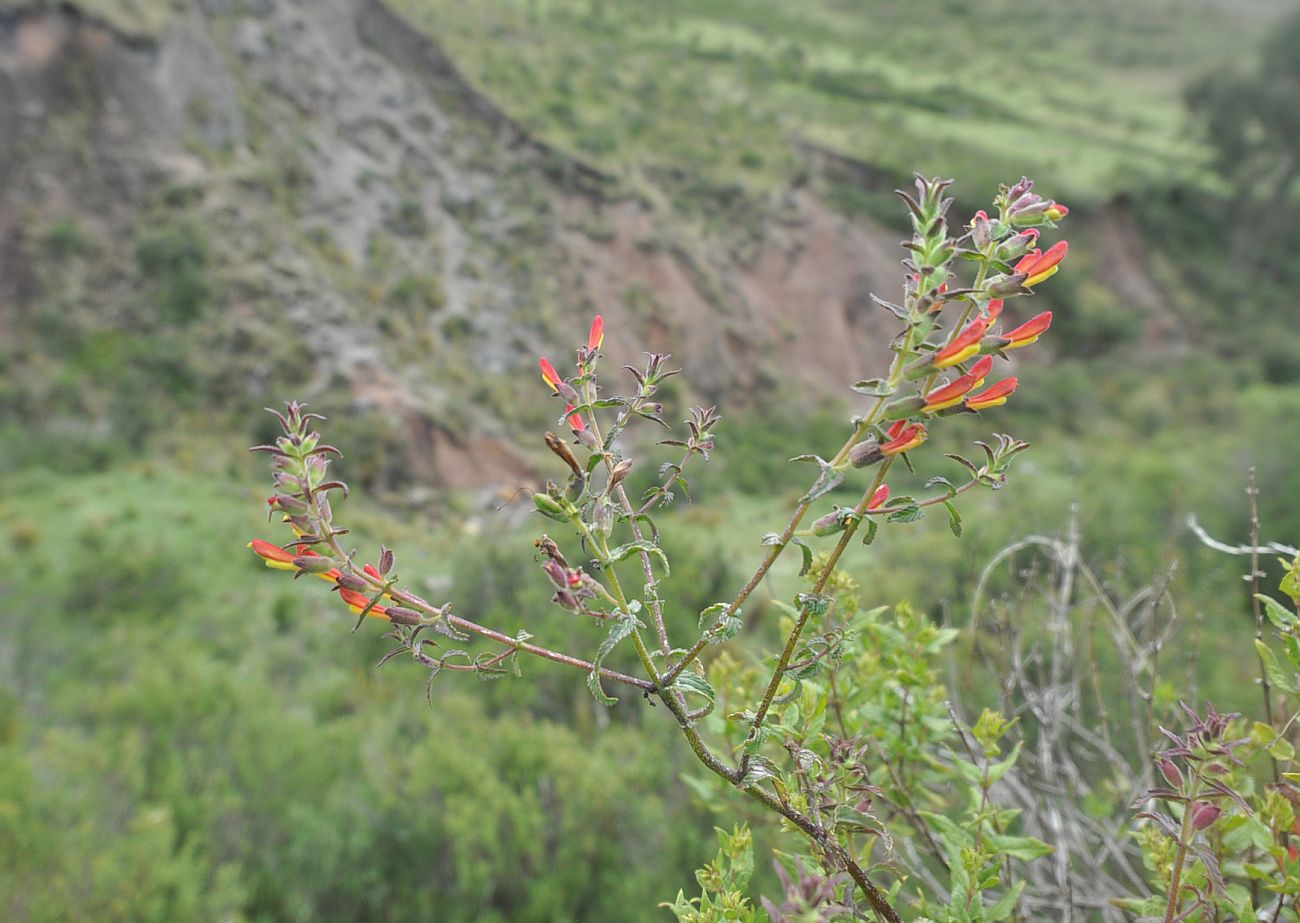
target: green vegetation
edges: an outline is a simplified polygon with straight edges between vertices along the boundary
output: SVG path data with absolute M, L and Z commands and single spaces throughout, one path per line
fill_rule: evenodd
M 1160 178 L 1200 174 L 1208 157 L 1188 133 L 1181 98 L 1184 82 L 1250 47 L 1276 3 L 1237 3 L 1231 13 L 1214 5 L 1173 1 L 1026 5 L 1009 0 L 969 5 L 936 0 L 899 3 L 672 0 L 650 4 L 629 0 L 507 0 L 486 4 L 454 0 L 394 0 L 394 6 L 448 49 L 470 79 L 531 130 L 569 151 L 632 180 L 647 175 L 687 190 L 702 186 L 766 190 L 784 186 L 805 168 L 795 146 L 802 139 L 864 162 L 890 188 L 913 171 L 960 176 L 966 189 L 987 188 L 1006 179 L 1006 165 L 1034 176 L 1065 199 L 1094 203 Z M 1015 47 L 1015 69 L 989 71 L 990 49 Z M 941 30 L 944 54 L 933 54 L 935 30 Z

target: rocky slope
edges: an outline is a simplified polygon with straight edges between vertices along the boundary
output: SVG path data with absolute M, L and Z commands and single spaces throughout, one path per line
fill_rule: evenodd
M 898 233 L 835 213 L 808 187 L 759 203 L 729 231 L 707 232 L 580 162 L 535 140 L 466 83 L 435 41 L 415 31 L 377 0 L 205 0 L 176 9 L 152 34 L 130 33 L 69 3 L 52 10 L 22 4 L 0 7 L 0 337 L 14 345 L 9 362 L 30 367 L 43 347 L 36 333 L 52 311 L 102 335 L 91 349 L 116 349 L 113 332 L 184 328 L 180 344 L 220 363 L 205 385 L 216 400 L 272 402 L 290 385 L 298 396 L 375 411 L 401 437 L 403 467 L 425 482 L 460 488 L 518 481 L 529 462 L 504 436 L 509 419 L 545 416 L 530 368 L 537 352 L 561 356 L 595 309 L 609 318 L 608 352 L 627 362 L 643 349 L 669 350 L 690 371 L 691 397 L 740 405 L 778 385 L 801 408 L 881 368 L 885 318 L 867 296 L 897 288 Z M 177 263 L 202 269 L 208 304 L 191 312 L 183 284 L 167 312 L 156 308 L 159 277 Z M 169 262 L 150 261 L 146 240 L 170 241 L 179 229 L 198 241 Z M 1139 262 L 1125 271 L 1128 292 L 1152 293 Z

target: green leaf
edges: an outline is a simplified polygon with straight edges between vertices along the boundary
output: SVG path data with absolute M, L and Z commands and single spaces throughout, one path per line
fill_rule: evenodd
M 1015 909 L 1026 884 L 1024 880 L 1016 882 L 1000 899 L 985 910 L 985 920 L 989 923 L 1007 919 Z
M 1293 613 L 1289 611 L 1276 600 L 1264 594 L 1256 594 L 1255 598 L 1263 604 L 1263 611 L 1276 628 L 1285 631 L 1291 629 L 1300 619 Z
M 929 479 L 924 485 L 927 490 L 935 486 L 940 485 L 944 486 L 946 491 L 946 495 L 949 499 L 957 494 L 957 489 L 947 478 L 940 476 L 936 476 Z
M 646 540 L 626 543 L 610 550 L 610 556 L 607 564 L 617 563 L 625 560 L 635 554 L 642 552 L 656 556 L 662 564 L 666 576 L 671 573 L 667 556 L 658 546 Z
M 886 518 L 889 523 L 908 523 L 920 520 L 923 516 L 923 511 L 919 506 L 911 505 L 896 510 L 890 513 Z
M 696 694 L 702 696 L 706 701 L 709 713 L 714 709 L 716 695 L 713 686 L 702 676 L 688 670 L 680 674 L 674 682 L 671 688 L 684 694 Z
M 862 544 L 865 546 L 872 544 L 878 532 L 879 524 L 877 520 L 873 518 L 869 518 L 865 520 L 865 529 Z
M 825 615 L 829 608 L 832 601 L 831 597 L 826 595 L 799 593 L 796 597 L 796 601 L 800 608 L 807 611 L 812 618 L 819 618 Z
M 1005 759 L 996 763 L 990 764 L 987 775 L 988 783 L 992 784 L 998 781 L 1010 770 L 1017 760 L 1020 754 L 1021 744 L 1018 740 L 1009 756 Z
M 1266 676 L 1272 686 L 1282 692 L 1293 694 L 1300 693 L 1300 687 L 1296 683 L 1295 673 L 1291 672 L 1289 676 L 1279 664 L 1271 650 L 1261 640 L 1255 639 L 1255 645 L 1260 658 L 1264 666 Z
M 960 538 L 962 534 L 962 519 L 956 507 L 950 502 L 945 499 L 944 504 L 949 514 L 949 525 L 950 529 L 956 537 Z
M 800 549 L 802 554 L 802 564 L 798 576 L 805 576 L 811 568 L 813 563 L 814 557 L 813 551 L 807 544 L 797 537 L 793 537 L 792 540 Z
M 1055 849 L 1050 845 L 1033 837 L 1001 835 L 986 832 L 984 838 L 986 843 L 993 852 L 1025 861 L 1030 861 L 1051 854 Z
M 618 699 L 605 693 L 601 686 L 599 670 L 605 658 L 612 652 L 619 642 L 631 635 L 639 623 L 633 616 L 625 616 L 615 620 L 611 626 L 607 635 L 601 643 L 593 660 L 593 668 L 587 678 L 587 685 L 594 698 L 603 705 L 611 706 L 617 703 Z
M 711 626 L 722 613 L 726 612 L 730 604 L 721 602 L 713 604 L 701 611 L 698 621 L 698 629 L 702 631 Z

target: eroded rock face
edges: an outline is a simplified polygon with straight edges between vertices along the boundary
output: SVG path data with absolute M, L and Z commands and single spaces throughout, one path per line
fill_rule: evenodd
M 889 326 L 868 295 L 895 293 L 899 280 L 898 235 L 864 220 L 847 221 L 806 190 L 794 190 L 757 212 L 766 216 L 723 237 L 701 237 L 677 217 L 620 193 L 616 181 L 534 139 L 469 84 L 439 46 L 374 0 L 207 0 L 184 7 L 151 40 L 125 36 L 65 5 L 57 10 L 0 13 L 0 332 L 16 329 L 34 292 L 24 234 L 55 219 L 71 219 L 96 244 L 90 279 L 77 294 L 104 324 L 115 324 L 146 282 L 135 269 L 132 243 L 151 210 L 185 208 L 207 234 L 219 283 L 217 323 L 237 329 L 225 342 L 242 342 L 241 326 L 271 341 L 295 340 L 292 361 L 308 363 L 303 397 L 348 395 L 353 406 L 374 409 L 413 435 L 404 469 L 422 483 L 473 488 L 520 481 L 530 456 L 505 438 L 508 418 L 541 419 L 553 413 L 531 372 L 539 352 L 560 361 L 597 309 L 608 316 L 607 353 L 631 363 L 644 348 L 673 352 L 695 397 L 733 409 L 779 387 L 795 408 L 810 404 L 884 368 Z M 277 356 L 248 355 L 233 384 L 270 403 L 285 395 L 259 393 Z

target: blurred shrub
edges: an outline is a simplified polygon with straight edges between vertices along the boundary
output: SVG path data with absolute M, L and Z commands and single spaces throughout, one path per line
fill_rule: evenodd
M 178 218 L 158 228 L 143 232 L 136 241 L 135 252 L 139 269 L 150 287 L 154 305 L 161 320 L 172 323 L 186 323 L 201 317 L 215 298 L 214 286 L 208 272 L 209 248 L 206 237 L 194 217 Z

